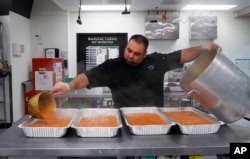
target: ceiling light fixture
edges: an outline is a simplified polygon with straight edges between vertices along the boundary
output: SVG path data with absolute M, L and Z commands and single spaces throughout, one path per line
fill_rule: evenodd
M 124 14 L 130 14 L 130 11 L 128 10 L 126 0 L 125 1 L 125 10 L 121 13 Z
M 79 11 L 78 14 L 78 18 L 76 22 L 80 25 L 82 24 L 81 17 L 80 18 L 81 5 L 81 0 L 80 1 Z
M 122 11 L 124 9 L 124 5 L 82 5 L 81 8 L 83 11 Z M 127 5 L 128 10 L 130 7 L 130 5 Z
M 228 10 L 233 8 L 237 6 L 238 5 L 187 5 L 183 8 L 181 9 L 184 10 Z

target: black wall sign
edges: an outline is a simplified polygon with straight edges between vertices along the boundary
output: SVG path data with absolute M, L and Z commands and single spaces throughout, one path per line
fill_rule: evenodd
M 126 33 L 77 33 L 77 74 L 81 73 L 86 71 L 86 60 L 88 60 L 90 59 L 87 59 L 86 54 L 88 51 L 88 47 L 99 47 L 97 46 L 104 47 L 115 47 L 119 48 L 119 56 L 123 56 L 123 53 L 125 48 L 127 44 L 128 38 L 128 34 Z

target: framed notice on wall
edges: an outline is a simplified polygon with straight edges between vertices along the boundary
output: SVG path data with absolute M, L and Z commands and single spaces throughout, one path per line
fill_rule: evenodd
M 190 38 L 191 40 L 202 39 L 216 39 L 217 37 L 217 16 L 192 16 L 188 17 L 190 18 Z
M 127 33 L 78 33 L 77 36 L 77 74 L 84 72 L 93 68 L 104 62 L 105 60 L 120 57 L 122 56 L 128 40 L 128 36 Z
M 163 15 L 148 15 L 145 20 L 145 36 L 149 39 L 170 39 L 174 40 L 179 39 L 179 16 L 177 15 L 168 15 L 167 17 L 163 18 Z

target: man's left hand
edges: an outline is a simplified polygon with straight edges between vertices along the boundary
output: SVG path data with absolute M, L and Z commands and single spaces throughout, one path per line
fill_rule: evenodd
M 210 52 L 213 48 L 214 49 L 221 51 L 222 50 L 220 46 L 218 44 L 214 43 L 210 43 L 206 45 L 202 45 L 202 50 L 206 52 Z

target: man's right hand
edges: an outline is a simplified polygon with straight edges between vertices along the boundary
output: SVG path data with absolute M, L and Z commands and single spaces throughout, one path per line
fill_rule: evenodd
M 55 95 L 64 95 L 68 93 L 69 91 L 70 93 L 70 87 L 68 83 L 62 82 L 57 82 L 53 87 L 51 91 L 52 94 Z

